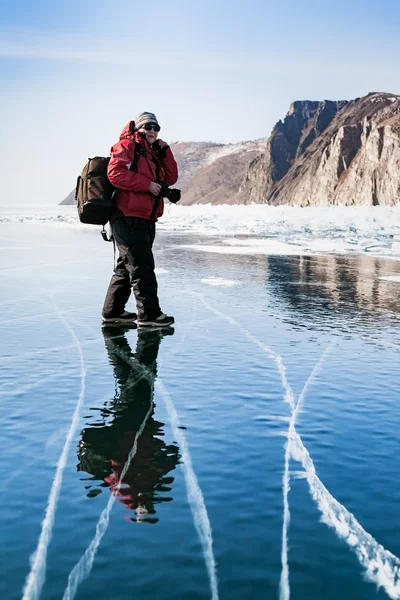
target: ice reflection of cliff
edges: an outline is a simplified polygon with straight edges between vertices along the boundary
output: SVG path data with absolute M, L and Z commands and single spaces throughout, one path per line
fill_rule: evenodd
M 345 324 L 349 319 L 376 323 L 383 317 L 397 320 L 400 310 L 399 283 L 381 278 L 387 276 L 395 276 L 400 274 L 400 264 L 386 259 L 362 257 L 324 256 L 283 257 L 271 256 L 268 259 L 268 289 L 279 298 L 285 300 L 285 306 L 301 314 L 307 323 L 311 321 L 323 325 L 325 321 L 334 319 Z

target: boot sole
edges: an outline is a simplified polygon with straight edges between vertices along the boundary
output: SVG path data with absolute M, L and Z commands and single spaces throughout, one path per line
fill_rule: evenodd
M 149 328 L 158 328 L 169 327 L 173 325 L 174 321 L 169 322 L 165 323 L 149 322 L 140 322 L 140 321 L 137 323 L 138 327 Z
M 112 319 L 102 319 L 102 324 L 105 325 L 120 324 L 124 324 L 129 325 L 136 324 L 136 319 L 132 319 L 130 320 L 118 318 Z

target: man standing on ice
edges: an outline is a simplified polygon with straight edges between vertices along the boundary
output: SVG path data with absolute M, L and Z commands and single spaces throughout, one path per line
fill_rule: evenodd
M 155 236 L 155 223 L 164 211 L 164 197 L 168 197 L 173 203 L 180 199 L 179 190 L 170 190 L 168 186 L 175 184 L 178 177 L 177 165 L 170 147 L 166 142 L 157 138 L 160 128 L 156 116 L 149 112 L 143 112 L 135 120 L 128 123 L 121 132 L 120 139 L 111 149 L 111 157 L 108 168 L 108 178 L 117 189 L 115 197 L 116 208 L 110 220 L 111 230 L 119 252 L 119 257 L 105 299 L 102 312 L 102 324 L 119 323 L 132 323 L 137 319 L 139 327 L 164 327 L 174 324 L 174 317 L 166 315 L 161 311 L 158 298 L 154 259 L 152 249 Z M 131 293 L 132 287 L 134 292 L 137 306 L 137 315 L 124 310 Z

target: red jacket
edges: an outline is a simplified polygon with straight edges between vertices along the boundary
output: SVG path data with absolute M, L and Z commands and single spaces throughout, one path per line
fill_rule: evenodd
M 133 132 L 134 122 L 130 121 L 122 130 L 119 141 L 111 149 L 111 157 L 108 168 L 108 177 L 112 184 L 119 190 L 116 195 L 116 206 L 122 211 L 125 216 L 132 216 L 155 220 L 163 214 L 164 208 L 164 202 L 162 198 L 158 200 L 159 204 L 154 216 L 152 213 L 156 200 L 155 196 L 148 191 L 152 181 L 164 181 L 170 186 L 174 185 L 178 178 L 178 171 L 176 162 L 170 147 L 166 151 L 165 156 L 157 150 L 153 151 L 142 133 L 138 132 Z M 134 172 L 129 170 L 134 156 L 135 142 L 140 144 L 144 150 L 144 155 L 140 155 L 137 164 L 137 168 Z

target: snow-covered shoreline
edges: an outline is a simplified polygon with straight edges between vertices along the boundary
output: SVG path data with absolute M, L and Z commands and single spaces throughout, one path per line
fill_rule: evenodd
M 285 206 L 276 207 L 264 205 L 236 206 L 197 206 L 187 207 L 167 207 L 165 219 L 159 224 L 159 229 L 170 232 L 189 233 L 218 236 L 224 245 L 202 245 L 201 250 L 206 251 L 240 254 L 328 254 L 358 254 L 367 253 L 374 256 L 383 256 L 400 259 L 400 207 L 374 207 L 366 206 L 344 207 L 337 206 L 304 208 Z M 251 239 L 239 239 L 248 235 Z
M 228 253 L 265 254 L 311 254 L 318 253 L 359 254 L 366 253 L 376 256 L 383 256 L 400 259 L 400 205 L 395 207 L 378 207 L 364 206 L 344 207 L 336 206 L 303 208 L 284 206 L 275 207 L 264 205 L 234 206 L 228 205 L 214 206 L 210 205 L 180 206 L 167 204 L 164 215 L 158 224 L 159 231 L 184 234 L 194 234 L 219 237 L 218 244 L 200 247 L 204 250 Z M 0 210 L 0 223 L 51 224 L 61 226 L 86 227 L 78 222 L 75 206 L 58 206 L 56 207 L 10 207 Z

